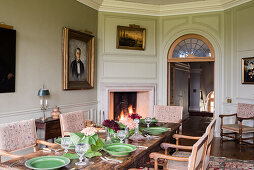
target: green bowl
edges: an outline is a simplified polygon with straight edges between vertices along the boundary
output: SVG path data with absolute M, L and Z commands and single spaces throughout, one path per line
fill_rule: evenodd
M 150 134 L 154 135 L 158 135 L 163 133 L 169 130 L 168 128 L 162 127 L 151 127 L 143 129 Z
M 49 170 L 57 169 L 65 166 L 69 164 L 70 163 L 70 159 L 60 156 L 43 156 L 39 157 L 33 158 L 25 162 L 25 166 L 32 169 Z
M 126 156 L 130 154 L 132 152 L 136 150 L 136 146 L 128 144 L 122 143 L 114 143 L 112 144 L 108 144 L 103 147 L 103 150 L 109 153 L 110 155 L 119 157 L 122 156 Z
M 154 124 L 159 121 L 156 119 L 152 119 L 151 123 L 149 124 L 152 125 Z M 142 124 L 146 124 L 145 121 L 145 119 L 140 119 L 140 121 Z
M 55 141 L 55 143 L 59 144 L 60 146 L 61 144 L 61 138 L 57 138 Z M 70 149 L 75 149 L 75 144 L 74 146 L 73 142 L 69 148 Z M 65 138 L 67 138 L 66 136 Z

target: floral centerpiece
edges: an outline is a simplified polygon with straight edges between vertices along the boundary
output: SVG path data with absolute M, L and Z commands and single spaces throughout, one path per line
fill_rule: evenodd
M 76 132 L 70 133 L 70 137 L 74 145 L 78 144 L 79 143 L 83 143 L 88 144 L 91 146 L 90 149 L 88 149 L 85 155 L 86 157 L 91 158 L 97 156 L 102 156 L 102 154 L 100 152 L 102 148 L 104 145 L 104 139 L 98 137 L 97 130 L 93 127 L 86 127 L 88 128 L 84 128 L 81 132 Z
M 107 140 L 106 138 L 107 143 L 111 143 L 111 137 L 113 134 L 113 137 L 115 137 L 115 133 L 116 134 L 119 129 L 120 131 L 120 127 L 119 125 L 116 121 L 107 119 L 108 120 L 104 120 L 102 124 L 105 128 L 106 126 L 107 132 Z
M 128 116 L 130 118 L 134 120 L 135 119 L 141 119 L 143 117 L 141 116 L 136 113 L 132 113 L 132 114 Z
M 123 118 L 123 119 L 119 121 L 121 123 L 129 129 L 132 130 L 136 129 L 135 128 L 135 124 L 132 118 L 130 117 L 127 117 Z
M 134 113 L 130 115 L 129 114 L 129 118 L 133 119 L 133 121 L 135 125 L 135 133 L 128 139 L 134 140 L 132 141 L 137 141 L 137 142 L 141 141 L 145 139 L 145 137 L 140 134 L 139 131 L 139 120 L 143 117 L 137 114 L 138 113 Z

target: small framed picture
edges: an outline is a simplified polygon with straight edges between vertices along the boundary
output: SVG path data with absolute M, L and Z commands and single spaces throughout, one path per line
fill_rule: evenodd
M 254 57 L 250 57 L 248 58 L 242 58 L 242 84 L 254 84 Z
M 94 87 L 94 36 L 86 33 L 73 30 L 64 27 L 63 32 L 63 89 L 66 90 L 72 90 L 89 89 Z
M 146 29 L 144 28 L 140 28 L 140 26 L 136 25 L 130 25 L 129 27 L 127 26 L 117 26 L 117 42 L 116 46 L 118 49 L 122 49 L 139 50 L 145 50 L 146 33 Z

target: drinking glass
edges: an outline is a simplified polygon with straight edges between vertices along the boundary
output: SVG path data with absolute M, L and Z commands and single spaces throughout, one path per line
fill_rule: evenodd
M 148 129 L 151 122 L 152 122 L 152 118 L 150 117 L 146 117 L 145 120 L 146 125 L 147 123 L 147 127 Z
M 84 158 L 85 160 L 86 161 L 82 162 L 83 158 L 84 155 L 90 147 L 90 145 L 88 144 L 80 143 L 75 146 L 75 151 L 79 156 L 79 162 L 76 162 L 76 165 L 86 165 L 87 163 L 87 158 Z
M 68 148 L 70 147 L 72 142 L 70 137 L 64 137 L 62 138 L 61 139 L 61 146 L 65 149 L 64 152 L 67 153 L 68 152 Z
M 117 132 L 117 136 L 120 140 L 120 143 L 123 143 L 123 139 L 127 138 L 126 137 L 126 133 L 125 130 L 118 130 Z

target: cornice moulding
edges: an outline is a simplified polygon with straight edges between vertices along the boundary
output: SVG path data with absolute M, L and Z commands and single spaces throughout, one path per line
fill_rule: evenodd
M 210 0 L 194 2 L 180 3 L 178 4 L 160 5 L 144 4 L 140 3 L 130 2 L 114 0 L 76 0 L 91 7 L 99 11 L 107 12 L 124 13 L 141 15 L 158 16 L 164 16 L 177 15 L 197 13 L 206 12 L 222 11 L 242 4 L 250 1 L 252 0 Z

